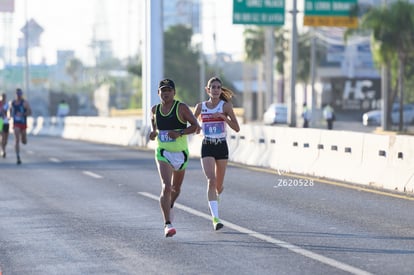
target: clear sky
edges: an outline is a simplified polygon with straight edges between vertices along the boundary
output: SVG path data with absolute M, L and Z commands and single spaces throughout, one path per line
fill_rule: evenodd
M 76 56 L 87 62 L 91 62 L 93 57 L 91 48 L 89 46 L 93 37 L 93 25 L 97 24 L 96 35 L 100 36 L 104 32 L 107 38 L 112 40 L 114 52 L 117 57 L 126 57 L 134 54 L 138 51 L 142 32 L 142 16 L 143 0 L 15 0 L 15 10 L 11 25 L 12 32 L 10 37 L 0 37 L 0 41 L 8 40 L 16 48 L 18 38 L 23 36 L 19 29 L 23 27 L 26 18 L 36 20 L 44 29 L 40 42 L 42 46 L 33 52 L 32 62 L 39 62 L 43 56 L 48 64 L 56 61 L 55 53 L 57 49 L 65 50 L 75 50 Z M 239 56 L 243 53 L 243 25 L 232 25 L 233 0 L 203 0 L 203 48 L 206 53 L 213 53 L 215 49 L 219 52 L 227 52 Z M 298 0 L 298 8 L 303 7 L 303 0 Z M 291 1 L 287 1 L 286 9 L 291 9 Z M 290 22 L 290 16 L 286 15 L 286 23 Z M 217 34 L 214 44 L 213 33 Z
M 112 39 L 113 47 L 116 56 L 123 57 L 134 54 L 138 51 L 142 31 L 141 27 L 142 19 L 141 13 L 143 6 L 143 0 L 15 0 L 15 11 L 13 15 L 11 25 L 12 33 L 6 38 L 0 36 L 0 42 L 6 40 L 16 49 L 18 39 L 23 35 L 20 30 L 23 26 L 26 18 L 34 20 L 45 29 L 40 39 L 41 47 L 33 50 L 33 62 L 39 62 L 43 56 L 49 64 L 56 61 L 55 53 L 57 49 L 76 50 L 76 56 L 84 60 L 92 60 L 93 55 L 89 46 L 93 36 L 93 25 L 97 24 L 98 28 L 96 34 L 98 36 L 105 31 L 107 38 Z M 232 0 L 203 0 L 205 9 L 204 19 L 204 50 L 210 53 L 214 51 L 213 32 L 216 32 L 216 41 L 217 51 L 222 51 L 239 54 L 242 49 L 242 25 L 232 25 Z
M 107 37 L 105 37 L 113 40 L 113 46 L 116 56 L 124 57 L 137 51 L 140 36 L 138 12 L 140 1 L 132 0 L 15 0 L 15 12 L 13 15 L 12 27 L 13 31 L 11 41 L 16 48 L 18 38 L 22 36 L 21 29 L 25 23 L 25 18 L 34 20 L 45 29 L 40 39 L 41 47 L 35 50 L 37 55 L 44 56 L 48 63 L 53 63 L 55 58 L 55 53 L 57 49 L 66 50 L 75 50 L 78 57 L 82 59 L 92 59 L 92 52 L 89 46 L 93 37 L 93 27 L 95 23 L 98 27 L 95 35 L 100 36 L 104 31 Z

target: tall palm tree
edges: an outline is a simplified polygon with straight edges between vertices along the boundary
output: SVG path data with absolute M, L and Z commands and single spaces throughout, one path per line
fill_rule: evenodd
M 390 106 L 393 102 L 398 91 L 400 108 L 399 118 L 399 131 L 402 131 L 403 125 L 403 116 L 404 88 L 404 79 L 407 56 L 414 50 L 414 5 L 406 1 L 400 0 L 388 6 L 375 7 L 371 9 L 362 17 L 360 25 L 361 29 L 368 29 L 372 30 L 372 35 L 374 47 L 374 57 L 376 57 L 376 61 L 390 69 L 391 73 L 396 72 L 395 82 L 397 87 L 391 95 Z
M 245 29 L 243 34 L 245 39 L 245 46 L 246 60 L 252 62 L 256 62 L 261 59 L 265 52 L 265 33 L 264 28 L 260 27 L 257 27 L 253 28 L 249 28 Z
M 83 68 L 83 63 L 77 58 L 73 58 L 69 60 L 68 61 L 66 64 L 65 70 L 68 75 L 70 75 L 75 85 L 76 85 L 82 72 Z
M 246 57 L 247 61 L 256 62 L 262 59 L 265 53 L 265 29 L 262 27 L 246 28 L 243 34 L 245 39 L 245 49 Z M 285 29 L 279 27 L 275 29 L 274 37 L 275 41 L 275 55 L 277 59 L 276 68 L 277 72 L 281 75 L 284 73 L 283 64 L 285 60 L 285 55 L 286 39 L 284 36 Z
M 265 53 L 265 32 L 263 27 L 257 27 L 253 28 L 249 28 L 244 31 L 246 60 L 253 62 L 256 62 L 262 60 Z M 297 69 L 297 80 L 307 85 L 310 79 L 310 54 L 311 32 L 305 32 L 300 34 L 299 33 L 298 46 L 298 56 L 299 54 Z M 288 42 L 286 38 L 286 30 L 280 27 L 275 29 L 274 38 L 275 42 L 276 70 L 281 77 L 284 78 L 284 64 L 286 60 L 286 52 L 288 49 Z M 317 63 L 320 58 L 323 49 L 319 45 L 317 48 Z

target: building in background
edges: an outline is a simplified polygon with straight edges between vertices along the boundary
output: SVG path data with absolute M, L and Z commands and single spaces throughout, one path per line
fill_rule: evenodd
M 181 24 L 187 26 L 192 27 L 194 34 L 200 33 L 200 18 L 201 6 L 200 1 L 196 0 L 169 0 L 167 1 L 163 0 L 163 27 L 166 31 L 170 26 L 177 25 Z

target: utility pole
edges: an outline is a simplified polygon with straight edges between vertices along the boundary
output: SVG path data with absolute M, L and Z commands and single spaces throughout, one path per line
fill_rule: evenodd
M 204 58 L 203 39 L 203 14 L 204 10 L 203 3 L 204 2 L 200 1 L 199 6 L 199 33 L 200 38 L 199 45 L 199 58 L 200 72 L 199 70 L 200 84 L 199 88 L 200 90 L 200 102 L 204 101 L 206 93 L 204 88 L 206 84 L 205 75 L 205 62 Z
M 25 62 L 24 81 L 25 79 L 24 89 L 26 94 L 26 98 L 29 99 L 30 87 L 30 72 L 29 65 L 30 67 L 29 50 L 29 28 L 28 11 L 28 7 L 27 0 L 25 0 L 24 4 L 25 6 L 25 11 L 24 9 L 25 15 L 25 19 L 26 23 L 24 31 L 24 38 Z
M 387 131 L 390 127 L 388 119 L 389 109 L 389 68 L 386 67 L 388 66 L 382 65 L 381 70 L 381 93 L 382 97 L 381 104 L 382 109 L 381 116 L 381 122 L 382 130 Z M 381 4 L 385 7 L 388 5 L 387 0 L 383 0 Z
M 316 37 L 315 30 L 313 27 L 311 30 L 311 53 L 310 68 L 311 88 L 311 93 L 312 99 L 311 104 L 311 108 L 313 115 L 313 117 L 315 117 L 316 103 L 315 85 L 316 71 Z
M 270 106 L 273 102 L 274 89 L 274 69 L 275 71 L 274 62 L 274 49 L 275 45 L 274 36 L 274 30 L 275 30 L 273 26 L 267 26 L 265 29 L 265 70 L 266 92 L 266 97 L 265 101 L 266 107 L 265 109 Z
M 143 83 L 143 97 L 142 101 L 143 119 L 143 131 L 150 129 L 151 123 L 150 118 L 151 108 L 154 104 L 159 102 L 159 98 L 157 93 L 158 87 L 158 83 L 164 75 L 163 66 L 164 62 L 163 53 L 163 0 L 145 0 L 145 7 L 144 39 L 143 52 L 143 67 L 142 71 Z
M 288 107 L 289 113 L 289 127 L 296 127 L 296 101 L 295 92 L 297 64 L 297 12 L 298 14 L 297 5 L 297 0 L 293 0 L 293 8 L 290 12 L 292 15 L 292 23 L 291 46 L 291 64 L 290 87 L 290 96 L 289 109 Z

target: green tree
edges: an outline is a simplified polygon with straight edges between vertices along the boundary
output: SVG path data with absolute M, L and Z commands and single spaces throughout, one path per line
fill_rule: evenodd
M 263 63 L 264 66 L 266 36 L 265 33 L 265 28 L 261 26 L 255 26 L 250 28 L 245 29 L 243 34 L 245 42 L 245 47 L 246 61 L 254 63 Z M 285 33 L 283 28 L 278 27 L 274 29 L 274 55 L 276 59 L 276 62 L 274 70 L 277 72 L 280 79 L 284 79 L 284 63 L 286 58 L 285 53 L 287 43 L 284 35 Z M 282 89 L 282 98 L 285 92 Z
M 388 109 L 391 110 L 391 106 L 398 94 L 400 106 L 404 104 L 404 81 L 406 74 L 406 69 L 407 61 L 410 57 L 414 48 L 414 5 L 406 1 L 399 0 L 388 6 L 374 7 L 361 17 L 360 29 L 365 30 L 371 30 L 373 42 L 373 52 L 374 59 L 377 64 L 385 66 L 391 74 L 392 82 L 395 86 L 392 90 L 389 102 L 390 105 Z M 400 108 L 399 131 L 402 131 L 403 125 L 403 115 L 402 108 Z M 388 120 L 390 115 L 387 114 Z
M 164 32 L 164 76 L 172 79 L 176 82 L 177 98 L 182 100 L 190 105 L 195 105 L 199 100 L 199 85 L 200 81 L 199 70 L 199 51 L 191 45 L 191 40 L 193 33 L 191 28 L 183 25 L 174 25 Z
M 72 58 L 67 61 L 65 68 L 66 73 L 71 77 L 75 85 L 77 84 L 80 76 L 81 75 L 84 68 L 82 61 L 77 58 Z
M 139 57 L 137 55 L 136 57 L 128 61 L 127 70 L 129 74 L 133 76 L 132 81 L 132 88 L 134 92 L 131 96 L 129 107 L 131 109 L 142 108 L 142 63 Z
M 261 61 L 264 55 L 265 39 L 264 27 L 252 27 L 254 28 L 249 28 L 244 31 L 246 60 L 253 62 Z M 298 40 L 297 78 L 298 80 L 306 84 L 309 83 L 310 77 L 310 62 L 311 40 L 311 36 L 310 32 L 300 33 Z M 275 43 L 276 71 L 283 79 L 284 75 L 284 64 L 286 60 L 286 52 L 288 49 L 288 41 L 286 38 L 286 30 L 282 28 L 276 28 L 274 34 Z M 317 48 L 316 63 L 318 63 L 323 49 L 322 47 L 318 46 Z
M 246 60 L 252 62 L 256 62 L 261 60 L 265 52 L 265 32 L 263 27 L 252 27 L 254 28 L 249 28 L 245 29 L 243 34 L 244 36 L 245 42 L 245 46 Z
M 411 52 L 407 59 L 406 66 L 405 77 L 406 79 L 404 93 L 404 97 L 405 101 L 410 103 L 414 102 L 414 52 Z
M 245 41 L 245 46 L 246 60 L 252 62 L 257 62 L 262 60 L 265 53 L 265 31 L 264 27 L 258 26 L 254 27 L 245 29 L 243 34 Z M 286 59 L 286 55 L 285 54 L 287 42 L 285 36 L 285 29 L 278 27 L 280 28 L 275 28 L 274 36 L 275 42 L 275 52 L 274 52 L 276 59 L 276 68 L 275 68 L 279 75 L 284 75 L 284 67 L 283 65 Z

